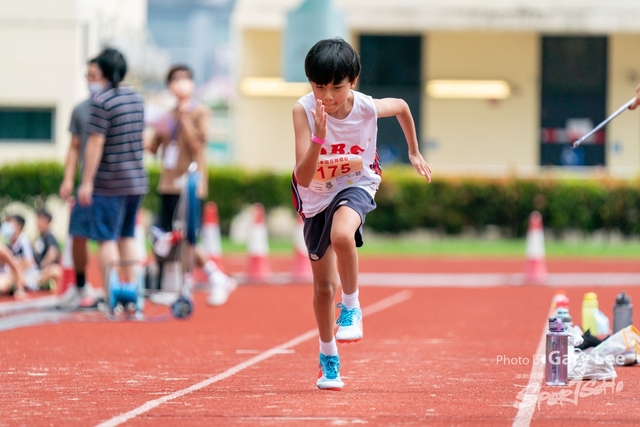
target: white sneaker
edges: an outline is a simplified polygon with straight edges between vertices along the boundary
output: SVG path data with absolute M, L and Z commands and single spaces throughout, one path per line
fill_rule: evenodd
M 363 332 L 362 311 L 359 307 L 351 309 L 346 308 L 342 303 L 338 303 L 337 307 L 341 309 L 340 315 L 336 322 L 339 326 L 335 335 L 337 343 L 351 343 L 360 341 L 363 337 Z
M 58 303 L 56 307 L 59 309 L 68 309 L 72 310 L 77 308 L 80 302 L 80 296 L 77 288 L 75 285 L 69 287 L 59 298 Z
M 324 390 L 342 391 L 344 384 L 341 379 L 339 371 L 340 369 L 339 356 L 326 356 L 320 352 L 319 359 L 319 370 L 317 382 L 316 384 L 319 389 Z
M 86 282 L 84 287 L 79 290 L 79 307 L 84 309 L 93 308 L 97 308 L 98 303 L 103 297 L 101 293 L 93 287 L 90 283 Z
M 177 299 L 179 295 L 174 292 L 168 292 L 158 291 L 150 294 L 149 299 L 152 303 L 167 306 L 171 306 Z
M 569 357 L 568 376 L 568 380 L 572 381 L 591 380 L 608 380 L 615 379 L 617 375 L 614 368 L 612 358 L 608 357 L 597 357 L 597 355 L 587 354 L 577 349 L 575 351 L 575 358 Z
M 213 280 L 210 281 L 211 285 L 210 294 L 207 301 L 211 306 L 218 306 L 223 304 L 227 301 L 229 296 L 237 287 L 237 281 L 233 278 L 224 274 L 220 270 L 214 273 Z

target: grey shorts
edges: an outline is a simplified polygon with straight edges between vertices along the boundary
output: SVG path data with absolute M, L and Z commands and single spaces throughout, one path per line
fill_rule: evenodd
M 361 219 L 361 225 L 356 231 L 354 237 L 357 247 L 363 246 L 362 226 L 365 221 L 365 216 L 370 212 L 376 208 L 376 204 L 372 197 L 363 188 L 351 187 L 340 191 L 334 198 L 326 209 L 314 216 L 309 218 L 304 218 L 304 237 L 310 260 L 316 261 L 322 258 L 331 244 L 330 238 L 334 212 L 341 206 L 348 206 L 359 214 Z

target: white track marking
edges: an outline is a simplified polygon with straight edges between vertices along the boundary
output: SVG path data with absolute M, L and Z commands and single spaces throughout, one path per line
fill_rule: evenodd
M 529 427 L 535 410 L 544 375 L 545 363 L 533 363 L 533 364 L 526 390 L 521 402 L 518 405 L 518 411 L 512 425 L 514 427 Z M 553 310 L 550 309 L 545 320 L 542 333 L 535 354 L 541 361 L 545 354 L 546 340 L 546 336 L 548 329 L 548 318 L 553 317 Z
M 114 427 L 153 409 L 164 403 L 178 398 L 230 377 L 273 356 L 318 336 L 317 329 L 312 329 L 282 344 L 276 346 L 268 350 L 219 374 L 186 388 L 160 398 L 149 401 L 142 405 L 128 412 L 116 416 L 111 419 L 101 423 L 96 427 Z M 363 314 L 370 315 L 404 302 L 411 297 L 411 293 L 405 290 L 392 295 L 369 306 L 363 309 Z
M 360 286 L 384 286 L 409 288 L 436 287 L 482 287 L 515 286 L 525 285 L 525 274 L 510 273 L 462 273 L 458 274 L 440 273 L 360 273 L 358 282 Z M 640 273 L 550 273 L 547 277 L 546 286 L 555 287 L 586 286 L 640 286 Z

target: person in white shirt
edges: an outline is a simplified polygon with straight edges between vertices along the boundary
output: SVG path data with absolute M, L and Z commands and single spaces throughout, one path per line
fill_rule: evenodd
M 430 182 L 432 172 L 420 152 L 414 122 L 409 108 L 405 100 L 392 98 L 374 99 L 354 90 L 360 74 L 360 61 L 357 53 L 343 38 L 320 40 L 308 53 L 305 60 L 305 71 L 313 92 L 300 98 L 292 110 L 295 135 L 295 166 L 292 182 L 293 201 L 296 209 L 304 220 L 304 233 L 314 278 L 314 296 L 313 301 L 320 342 L 320 370 L 316 386 L 321 389 L 340 390 L 344 386 L 339 373 L 339 358 L 336 342 L 355 342 L 363 338 L 362 317 L 358 295 L 358 259 L 356 247 L 362 246 L 362 228 L 366 214 L 376 207 L 374 197 L 381 179 L 381 171 L 376 148 L 377 118 L 396 116 L 407 141 L 410 161 L 420 175 Z M 342 286 L 342 302 L 337 306 L 342 310 L 336 322 L 339 326 L 334 338 L 334 300 L 339 281 Z

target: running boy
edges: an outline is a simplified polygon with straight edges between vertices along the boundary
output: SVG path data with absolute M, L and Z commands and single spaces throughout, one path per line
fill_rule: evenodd
M 409 151 L 409 159 L 418 172 L 430 182 L 432 172 L 420 152 L 413 118 L 406 101 L 391 98 L 375 99 L 353 90 L 357 84 L 361 66 L 357 52 L 341 38 L 318 41 L 308 53 L 305 60 L 305 71 L 313 92 L 299 99 L 293 109 L 296 152 L 296 161 L 292 185 L 295 208 L 304 219 L 304 235 L 312 266 L 314 281 L 314 310 L 319 333 L 320 344 L 318 389 L 341 390 L 344 386 L 339 373 L 340 364 L 336 342 L 355 342 L 363 339 L 362 316 L 358 296 L 358 260 L 356 248 L 363 245 L 362 228 L 366 214 L 376 207 L 374 197 L 381 179 L 381 171 L 376 148 L 377 118 L 396 116 L 404 133 Z M 334 339 L 334 300 L 338 284 L 338 276 L 342 285 L 342 302 L 337 306 L 342 310 L 336 322 L 339 326 Z

